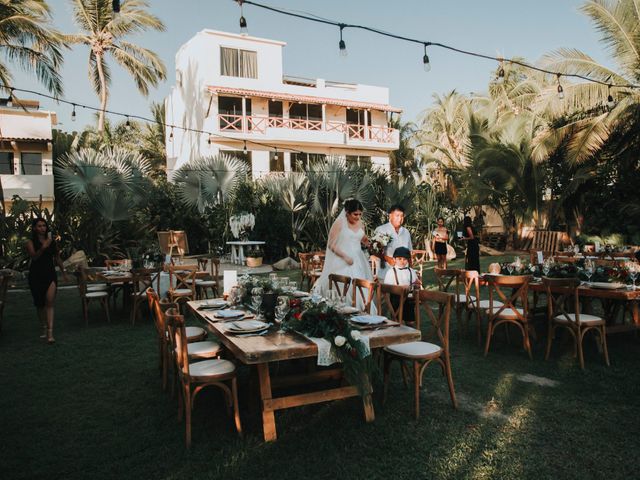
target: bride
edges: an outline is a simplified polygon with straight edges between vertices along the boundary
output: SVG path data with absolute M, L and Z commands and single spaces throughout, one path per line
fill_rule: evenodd
M 312 292 L 326 297 L 329 290 L 329 274 L 336 274 L 344 275 L 354 278 L 373 280 L 373 276 L 370 267 L 369 262 L 361 248 L 361 244 L 368 245 L 369 241 L 365 233 L 362 221 L 363 206 L 360 201 L 353 199 L 347 199 L 344 203 L 344 208 L 334 222 L 330 230 L 328 239 L 324 265 L 321 275 L 314 285 Z M 347 295 L 352 295 L 351 288 Z M 361 303 L 359 298 L 357 304 Z

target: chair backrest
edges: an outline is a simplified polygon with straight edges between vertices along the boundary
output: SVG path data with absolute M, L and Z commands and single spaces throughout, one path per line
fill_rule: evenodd
M 298 255 L 303 278 L 309 276 L 313 268 L 312 263 L 313 253 L 299 253 Z
M 515 275 L 511 276 L 505 275 L 485 275 L 484 277 L 489 287 L 489 310 L 488 314 L 490 318 L 496 317 L 507 309 L 511 309 L 516 317 L 523 322 L 527 322 L 528 310 L 528 286 L 531 279 L 531 275 Z M 494 300 L 500 301 L 504 304 L 499 307 L 494 307 Z M 511 289 L 511 295 L 505 294 L 503 290 Z M 521 305 L 522 313 L 517 310 L 518 303 Z
M 162 268 L 139 268 L 132 270 L 132 282 L 133 290 L 135 294 L 143 292 L 150 288 L 154 288 L 155 283 L 155 290 L 160 291 L 160 273 L 162 272 Z
M 477 308 L 478 304 L 474 300 L 480 301 L 479 274 L 476 270 L 466 270 L 461 272 L 459 277 L 462 282 L 464 289 L 466 308 Z
M 413 287 L 387 284 L 380 284 L 378 291 L 378 309 L 379 313 L 386 312 L 391 319 L 401 324 L 403 323 L 403 317 L 404 305 L 408 295 L 411 291 Z M 396 297 L 398 301 L 395 307 L 391 298 Z
M 411 253 L 411 265 L 412 265 L 414 269 L 416 265 L 420 265 L 426 263 L 427 259 L 427 254 L 428 254 L 427 250 L 422 249 L 424 250 L 412 250 Z
M 544 250 L 549 251 L 554 253 L 558 251 L 561 245 L 561 242 L 564 232 L 558 231 L 536 230 L 534 233 L 532 249 L 537 250 Z
M 195 296 L 195 280 L 198 269 L 197 265 L 170 265 L 168 266 L 170 285 L 172 290 L 181 289 L 191 289 Z
M 207 271 L 207 266 L 212 280 L 218 280 L 219 276 L 220 260 L 218 257 L 210 256 L 212 257 L 201 257 L 197 259 L 199 271 Z
M 421 313 L 426 313 L 426 319 L 430 321 L 438 338 L 441 347 L 447 356 L 449 353 L 449 333 L 451 309 L 454 298 L 453 294 L 444 292 L 428 290 L 414 290 L 416 328 L 420 330 Z
M 328 278 L 329 282 L 329 290 L 335 289 L 339 292 L 340 296 L 346 296 L 352 281 L 351 277 L 343 275 L 334 274 L 330 274 Z
M 460 273 L 464 270 L 456 269 L 442 269 L 437 267 L 433 269 L 435 274 L 438 282 L 438 286 L 440 291 L 448 293 L 454 293 L 457 299 L 460 293 L 459 289 L 459 285 Z M 449 288 L 453 288 L 453 291 L 450 292 Z
M 188 345 L 188 341 L 184 319 L 177 308 L 169 308 L 164 314 L 171 350 L 174 354 L 177 365 L 178 371 L 184 378 L 189 378 Z
M 149 303 L 150 310 L 152 313 L 157 332 L 160 337 L 164 338 L 166 326 L 165 321 L 165 312 L 169 309 L 174 308 L 178 308 L 177 304 L 173 303 L 163 302 L 160 299 L 158 293 L 153 289 L 147 289 L 147 296 Z
M 371 303 L 377 298 L 378 282 L 369 280 L 356 278 L 352 282 L 353 287 L 352 304 L 355 307 L 359 298 L 362 303 L 362 310 L 367 313 L 371 313 Z
M 569 314 L 572 309 L 575 314 L 575 321 L 579 324 L 580 307 L 578 287 L 581 285 L 579 279 L 571 278 L 564 278 L 560 279 L 543 277 L 542 280 L 546 290 L 547 302 L 547 313 L 549 321 L 558 316 L 564 317 L 569 323 L 573 321 Z

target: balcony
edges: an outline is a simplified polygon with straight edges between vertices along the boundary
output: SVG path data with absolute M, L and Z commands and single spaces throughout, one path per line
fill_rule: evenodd
M 247 116 L 228 114 L 218 114 L 218 121 L 219 131 L 240 138 L 247 136 L 254 138 L 261 136 L 270 141 L 291 142 L 301 142 L 330 145 L 331 146 L 342 145 L 383 150 L 393 150 L 399 147 L 399 130 L 383 126 L 370 126 L 343 122 L 261 116 L 257 115 Z

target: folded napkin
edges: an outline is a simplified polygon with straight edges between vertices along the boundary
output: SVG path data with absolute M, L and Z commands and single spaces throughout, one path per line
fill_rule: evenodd
M 237 310 L 218 310 L 214 315 L 215 317 L 222 318 L 232 318 L 243 317 L 245 313 L 243 311 Z
M 259 328 L 268 327 L 268 324 L 258 320 L 247 320 L 243 321 L 234 322 L 230 323 L 230 327 L 234 330 L 245 330 L 249 331 L 259 329 Z
M 351 317 L 352 321 L 359 324 L 372 325 L 380 324 L 384 323 L 387 319 L 386 317 L 377 315 L 371 315 L 368 314 L 364 315 L 358 315 Z

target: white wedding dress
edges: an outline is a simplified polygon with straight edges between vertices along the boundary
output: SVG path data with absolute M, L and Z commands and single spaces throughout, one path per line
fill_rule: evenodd
M 313 286 L 312 292 L 326 297 L 329 290 L 329 274 L 347 275 L 353 279 L 357 278 L 369 280 L 374 280 L 368 259 L 361 247 L 361 241 L 365 234 L 361 223 L 356 230 L 350 228 L 343 209 L 330 230 L 325 257 L 325 262 L 321 275 Z M 344 255 L 353 259 L 353 264 L 349 265 L 344 259 Z M 351 287 L 348 292 L 348 298 L 350 303 L 353 295 Z M 356 307 L 362 308 L 362 300 L 357 298 Z M 372 302 L 371 314 L 375 313 L 375 306 Z

